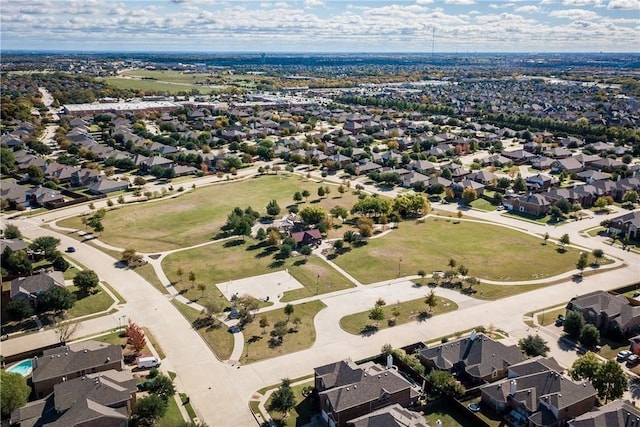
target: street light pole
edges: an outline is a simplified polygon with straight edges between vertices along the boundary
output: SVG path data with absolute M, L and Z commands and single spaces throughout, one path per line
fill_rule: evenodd
M 318 273 L 317 277 L 316 288 L 316 295 L 320 294 L 319 293 L 319 280 L 320 276 Z
M 398 278 L 400 278 L 401 274 L 401 266 L 402 258 L 399 258 L 398 269 Z

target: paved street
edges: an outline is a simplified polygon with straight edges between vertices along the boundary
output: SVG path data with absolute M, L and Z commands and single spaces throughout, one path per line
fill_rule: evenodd
M 355 360 L 375 354 L 385 342 L 397 347 L 435 338 L 479 325 L 491 324 L 508 332 L 514 341 L 530 332 L 522 321 L 522 314 L 565 302 L 575 295 L 601 289 L 610 289 L 640 281 L 639 255 L 604 244 L 599 238 L 586 238 L 579 235 L 579 231 L 597 225 L 603 217 L 571 223 L 556 228 L 505 217 L 496 212 L 465 211 L 464 218 L 490 218 L 539 236 L 547 230 L 553 239 L 569 232 L 572 242 L 590 249 L 598 247 L 628 265 L 593 276 L 586 276 L 579 285 L 568 278 L 559 284 L 497 301 L 481 301 L 441 288 L 436 289 L 436 295 L 454 300 L 460 307 L 458 311 L 438 316 L 421 323 L 412 323 L 380 331 L 372 336 L 364 337 L 347 334 L 338 325 L 339 317 L 368 309 L 380 296 L 389 303 L 423 297 L 427 289 L 414 287 L 405 279 L 354 288 L 318 297 L 328 306 L 314 319 L 318 337 L 312 348 L 297 353 L 238 367 L 216 359 L 202 339 L 169 301 L 174 295 L 163 295 L 133 271 L 116 267 L 115 260 L 92 246 L 70 238 L 66 234 L 43 229 L 42 224 L 59 218 L 86 212 L 87 207 L 77 206 L 68 209 L 48 212 L 37 217 L 13 221 L 29 239 L 49 234 L 61 239 L 61 247 L 75 246 L 74 259 L 93 270 L 126 298 L 127 304 L 117 313 L 84 322 L 76 335 L 84 336 L 115 328 L 123 315 L 149 328 L 167 356 L 166 367 L 178 374 L 176 381 L 178 388 L 188 393 L 199 417 L 210 425 L 224 427 L 253 425 L 254 421 L 247 404 L 253 392 L 264 386 L 277 383 L 284 377 L 292 378 L 311 373 L 313 367 L 349 357 Z M 3 350 L 31 339 L 31 335 L 2 342 Z M 555 350 L 551 352 L 563 365 L 570 365 L 572 354 L 568 351 L 556 355 Z M 556 337 L 542 328 L 540 333 L 550 342 Z M 442 209 L 456 211 L 457 207 L 443 204 Z M 42 335 L 54 333 L 46 330 Z

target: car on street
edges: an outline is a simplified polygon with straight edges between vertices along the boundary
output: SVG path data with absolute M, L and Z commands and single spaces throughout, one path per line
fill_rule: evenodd
M 66 252 L 69 253 L 74 253 L 76 251 L 75 247 L 71 246 L 69 246 L 68 248 L 67 246 Z
M 633 367 L 637 365 L 640 361 L 640 357 L 638 355 L 632 354 L 627 358 L 627 359 L 626 363 L 627 367 Z
M 479 412 L 480 410 L 480 408 L 476 403 L 472 402 L 467 405 L 467 407 L 468 409 L 473 412 Z
M 565 319 L 565 317 L 561 314 L 559 314 L 555 321 L 555 325 L 558 326 L 563 326 Z
M 617 354 L 616 359 L 619 362 L 626 361 L 632 354 L 632 352 L 628 350 L 622 350 Z

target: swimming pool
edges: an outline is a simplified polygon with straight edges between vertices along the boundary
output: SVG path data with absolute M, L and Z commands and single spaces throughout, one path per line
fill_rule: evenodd
M 18 373 L 25 377 L 29 376 L 31 374 L 32 370 L 32 359 L 26 359 L 14 365 L 7 369 L 7 372 L 16 373 Z

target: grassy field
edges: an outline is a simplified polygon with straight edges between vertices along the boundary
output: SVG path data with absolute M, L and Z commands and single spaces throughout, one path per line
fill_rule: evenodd
M 296 404 L 294 408 L 289 413 L 288 417 L 283 420 L 285 427 L 295 427 L 307 424 L 311 421 L 312 409 L 311 399 L 310 396 L 304 397 L 301 391 L 306 387 L 314 387 L 314 380 L 307 381 L 308 382 L 292 386 Z M 270 411 L 269 414 L 273 419 L 282 419 L 284 415 L 280 412 Z M 271 400 L 270 398 L 265 405 L 267 408 Z
M 315 341 L 316 333 L 313 320 L 315 315 L 326 306 L 320 301 L 311 301 L 311 302 L 295 305 L 291 320 L 300 317 L 301 321 L 296 331 L 293 322 L 288 323 L 290 330 L 284 337 L 283 342 L 279 345 L 274 346 L 270 345 L 270 332 L 277 321 L 287 319 L 283 309 L 274 310 L 262 314 L 258 314 L 255 319 L 244 327 L 243 333 L 246 341 L 243 354 L 240 360 L 243 364 L 246 364 L 269 358 L 280 356 L 309 348 Z M 264 330 L 259 325 L 259 320 L 263 315 L 267 318 L 269 325 Z
M 436 270 L 447 271 L 450 258 L 455 259 L 458 265 L 463 264 L 469 269 L 469 275 L 484 279 L 504 281 L 519 281 L 545 278 L 574 269 L 579 256 L 579 251 L 568 247 L 565 253 L 559 253 L 556 246 L 551 244 L 544 245 L 542 240 L 510 229 L 493 225 L 464 221 L 460 222 L 430 218 L 424 222 L 403 222 L 398 229 L 380 238 L 369 240 L 365 246 L 350 251 L 335 258 L 334 262 L 364 283 L 372 283 L 391 279 L 397 277 L 400 268 L 400 275 L 414 275 L 421 269 L 429 273 Z
M 327 210 L 338 205 L 349 208 L 356 202 L 357 196 L 349 192 L 340 197 L 336 186 L 331 186 L 331 194 L 319 200 L 315 195 L 320 184 L 308 181 L 297 176 L 272 175 L 249 178 L 243 181 L 218 184 L 197 189 L 184 194 L 177 198 L 131 206 L 109 211 L 103 221 L 105 230 L 100 237 L 101 240 L 117 247 L 133 248 L 139 252 L 151 253 L 191 246 L 211 240 L 220 230 L 232 209 L 237 206 L 243 208 L 250 206 L 262 214 L 266 214 L 266 205 L 272 199 L 276 199 L 281 208 L 281 216 L 286 212 L 286 206 L 293 204 L 293 193 L 307 189 L 313 195 L 309 199 L 309 203 L 299 203 L 300 209 L 309 204 L 317 205 Z M 59 221 L 59 226 L 84 230 L 79 216 Z
M 377 329 L 380 330 L 390 327 L 389 320 L 394 317 L 392 313 L 397 307 L 400 313 L 396 319 L 395 325 L 399 325 L 415 321 L 418 322 L 427 321 L 429 317 L 444 313 L 451 311 L 455 311 L 458 307 L 454 302 L 445 298 L 437 297 L 438 302 L 432 312 L 428 312 L 429 308 L 425 303 L 425 298 L 416 299 L 399 303 L 388 303 L 383 309 L 385 316 L 384 320 L 380 321 Z M 369 310 L 353 314 L 343 317 L 340 321 L 340 326 L 346 331 L 352 334 L 358 335 L 362 333 L 367 325 L 375 323 L 368 318 Z M 429 313 L 425 315 L 421 313 Z
M 305 288 L 284 293 L 284 299 L 290 301 L 296 298 L 315 295 L 317 283 L 319 294 L 348 288 L 354 286 L 319 257 L 311 256 L 305 261 L 303 257 L 290 258 L 285 260 L 274 259 L 271 249 L 256 240 L 248 238 L 244 242 L 240 239 L 209 245 L 172 254 L 163 259 L 162 266 L 167 276 L 177 289 L 189 300 L 212 299 L 228 305 L 227 300 L 221 294 L 215 284 L 237 279 L 259 275 L 287 269 Z M 203 294 L 187 280 L 190 270 L 196 275 L 196 283 L 206 283 L 206 289 Z M 182 279 L 176 274 L 179 267 L 185 273 Z
M 224 326 L 216 328 L 208 327 L 196 329 L 208 345 L 217 358 L 222 361 L 226 360 L 230 357 L 233 350 L 234 342 L 232 334 Z M 201 313 L 197 310 L 175 300 L 171 300 L 173 304 L 190 323 L 193 324 L 201 317 Z
M 81 298 L 81 296 L 75 286 L 70 286 L 66 289 L 76 294 L 77 300 L 73 307 L 67 311 L 67 318 L 70 319 L 95 313 L 103 311 L 108 309 L 114 301 L 105 291 L 100 288 L 98 292 Z
M 202 94 L 208 94 L 214 91 L 214 89 L 194 84 L 176 84 L 168 82 L 149 80 L 144 80 L 116 77 L 108 77 L 101 80 L 113 86 L 124 89 L 131 89 L 145 91 L 151 91 L 164 93 L 173 95 L 182 92 L 189 92 L 193 89 L 197 90 Z
M 497 206 L 493 205 L 488 201 L 482 198 L 480 198 L 475 200 L 470 203 L 470 206 L 474 209 L 482 211 L 495 211 L 497 208 Z

